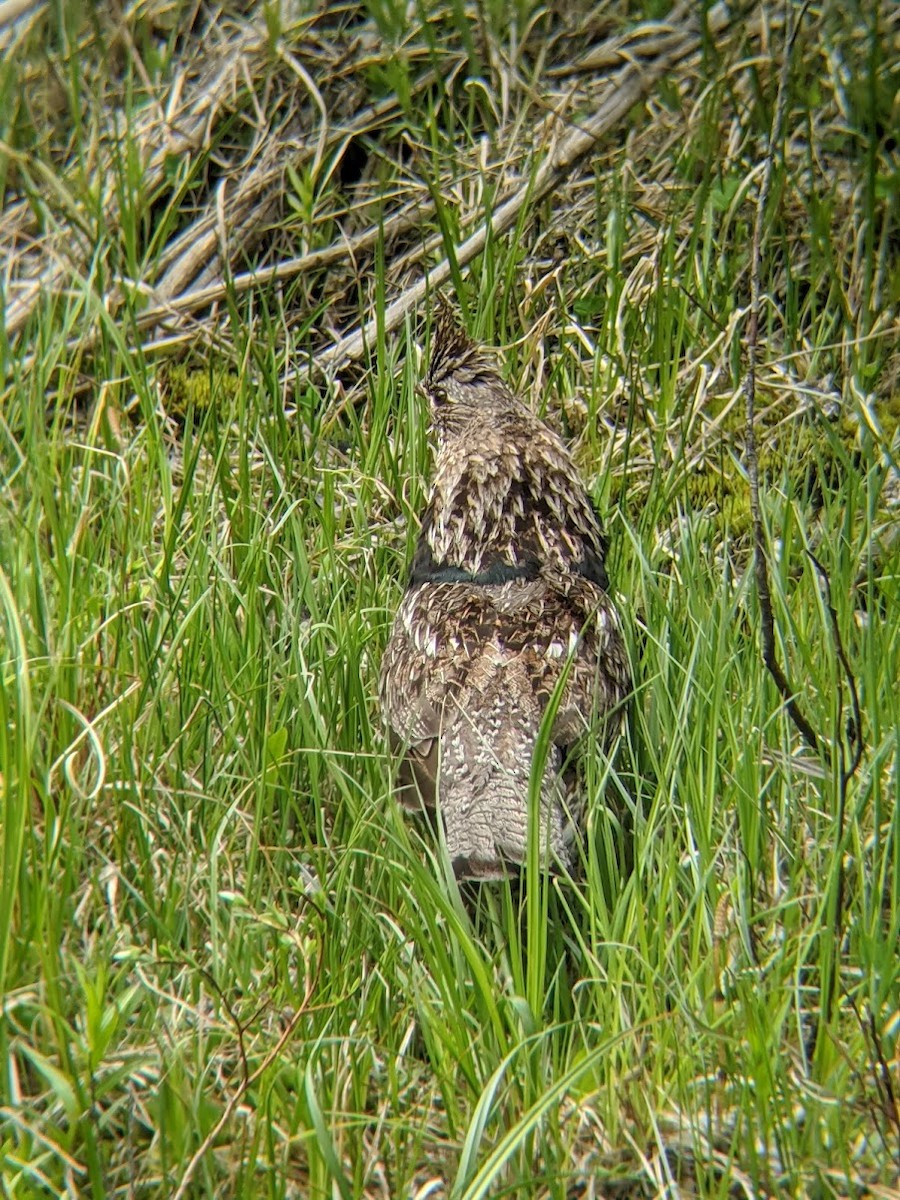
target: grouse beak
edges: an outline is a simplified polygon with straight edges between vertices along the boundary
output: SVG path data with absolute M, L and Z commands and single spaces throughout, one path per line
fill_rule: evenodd
M 420 382 L 415 385 L 415 391 L 416 395 L 425 400 L 429 400 L 429 394 L 424 382 Z

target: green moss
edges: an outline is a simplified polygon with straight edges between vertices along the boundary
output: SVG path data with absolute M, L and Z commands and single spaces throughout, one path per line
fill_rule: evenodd
M 880 433 L 877 438 L 862 411 L 846 406 L 833 420 L 808 409 L 797 409 L 795 397 L 760 405 L 756 426 L 757 447 L 760 478 L 766 487 L 780 487 L 816 511 L 827 494 L 841 487 L 848 472 L 883 457 L 884 452 L 896 443 L 900 426 L 900 397 L 895 395 L 877 405 L 875 416 Z M 648 489 L 665 488 L 665 503 L 653 505 L 658 518 L 678 508 L 711 522 L 712 528 L 739 540 L 750 532 L 752 522 L 746 466 L 744 412 L 743 404 L 734 405 L 704 447 L 705 454 L 690 468 L 687 463 L 696 459 L 696 451 L 689 447 L 679 461 L 659 462 L 653 477 L 642 480 L 631 474 L 624 497 L 618 482 L 611 489 L 612 502 L 624 501 L 629 519 L 638 522 L 648 499 Z M 707 410 L 711 420 L 719 414 L 713 403 Z
M 195 367 L 185 362 L 167 366 L 163 382 L 166 406 L 171 416 L 182 417 L 189 411 L 204 412 L 209 409 L 215 409 L 236 398 L 240 384 L 239 376 L 233 372 L 213 372 L 206 366 Z
M 879 405 L 878 414 L 885 437 L 889 444 L 893 443 L 895 437 L 900 426 L 900 391 L 896 391 L 886 398 L 883 403 Z

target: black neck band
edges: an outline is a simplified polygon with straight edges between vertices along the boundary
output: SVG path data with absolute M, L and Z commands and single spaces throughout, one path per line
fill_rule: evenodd
M 477 572 L 472 572 L 447 564 L 439 564 L 431 560 L 431 562 L 414 561 L 410 576 L 410 584 L 417 584 L 425 582 L 436 583 L 465 583 L 476 586 L 498 586 L 514 580 L 535 580 L 539 574 L 539 565 L 531 561 L 518 565 L 514 565 L 498 561 L 487 568 Z
M 470 572 L 449 564 L 436 562 L 427 546 L 418 549 L 413 561 L 409 579 L 410 586 L 426 583 L 464 583 L 474 586 L 497 586 L 517 580 L 532 581 L 540 577 L 540 563 L 534 558 L 517 565 L 498 560 L 478 572 Z M 573 571 L 604 589 L 608 590 L 608 578 L 602 560 L 594 554 L 588 554 L 584 559 L 570 565 Z

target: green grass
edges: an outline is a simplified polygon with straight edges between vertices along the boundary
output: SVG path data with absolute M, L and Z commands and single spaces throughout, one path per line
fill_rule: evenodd
M 430 463 L 426 410 L 414 390 L 428 312 L 381 337 L 343 393 L 313 377 L 282 381 L 321 340 L 329 273 L 229 298 L 215 340 L 200 335 L 182 364 L 144 350 L 127 307 L 113 318 L 103 303 L 114 277 L 146 274 L 207 178 L 208 160 L 181 163 L 170 200 L 142 193 L 140 169 L 124 137 L 110 183 L 126 198 L 120 227 L 100 221 L 90 156 L 105 88 L 121 69 L 137 107 L 145 85 L 109 52 L 102 17 L 38 21 L 0 75 L 6 203 L 22 188 L 43 218 L 54 204 L 45 178 L 63 180 L 95 251 L 84 274 L 43 297 L 21 334 L 1 348 L 5 387 L 0 405 L 0 848 L 0 1179 L 8 1197 L 133 1195 L 254 1197 L 890 1196 L 900 1180 L 900 876 L 898 790 L 900 539 L 896 538 L 898 386 L 896 149 L 889 138 L 891 13 L 855 18 L 832 5 L 811 6 L 792 57 L 787 148 L 779 148 L 764 258 L 760 394 L 765 516 L 780 654 L 813 727 L 837 748 L 820 762 L 804 751 L 760 659 L 758 602 L 748 564 L 746 490 L 738 419 L 752 209 L 779 70 L 737 31 L 676 86 L 669 80 L 564 188 L 458 274 L 473 331 L 502 345 L 510 379 L 569 436 L 612 535 L 610 566 L 637 684 L 625 731 L 612 756 L 588 755 L 589 807 L 580 882 L 544 878 L 533 861 L 522 882 L 460 895 L 431 831 L 398 810 L 376 697 L 377 668 L 414 541 Z M 406 52 L 368 63 L 371 97 L 400 96 L 390 136 L 370 138 L 385 193 L 420 168 L 443 197 L 424 233 L 453 232 L 494 203 L 490 173 L 477 191 L 480 138 L 504 136 L 498 71 L 529 25 L 559 32 L 561 17 L 454 5 L 410 26 L 400 6 L 371 3 L 366 20 Z M 284 225 L 310 249 L 328 243 L 350 187 L 296 171 Z M 839 759 L 850 699 L 809 548 L 823 564 L 861 705 L 864 758 L 842 794 Z M 384 246 L 350 297 L 335 284 L 333 308 L 343 322 L 381 310 L 397 284 Z M 168 26 L 130 28 L 155 77 L 176 69 L 178 5 Z M 510 87 L 526 131 L 542 65 L 529 48 Z M 423 72 L 458 53 L 466 66 L 423 93 Z M 627 29 L 643 14 L 612 11 L 612 28 Z M 415 144 L 411 167 L 397 149 L 401 134 Z

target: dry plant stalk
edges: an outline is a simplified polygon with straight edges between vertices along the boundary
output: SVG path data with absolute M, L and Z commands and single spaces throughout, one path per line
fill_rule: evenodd
M 755 576 L 760 607 L 762 658 L 781 695 L 791 720 L 809 746 L 820 755 L 828 751 L 828 743 L 818 736 L 800 705 L 778 658 L 775 636 L 775 622 L 769 583 L 767 550 L 761 512 L 758 462 L 755 433 L 755 397 L 758 354 L 761 260 L 763 227 L 777 147 L 781 144 L 785 121 L 792 50 L 810 0 L 806 2 L 790 28 L 790 8 L 786 11 L 784 48 L 775 109 L 756 206 L 750 264 L 751 299 L 747 335 L 748 364 L 745 385 L 746 458 L 749 477 Z M 842 726 L 843 700 L 839 694 L 833 747 L 839 756 L 837 828 L 835 838 L 838 867 L 831 932 L 833 943 L 821 987 L 822 999 L 807 1042 L 809 1053 L 815 1050 L 823 1024 L 830 1017 L 839 989 L 839 961 L 843 931 L 845 878 L 843 860 L 847 789 L 862 760 L 863 748 L 860 707 L 855 679 L 841 638 L 836 611 L 832 603 L 829 578 L 822 565 L 808 549 L 808 556 L 820 579 L 834 648 L 851 696 L 852 714 L 846 736 L 852 748 L 848 757 Z
M 774 164 L 775 148 L 781 143 L 787 100 L 791 49 L 800 25 L 801 12 L 791 33 L 787 34 L 775 111 L 757 199 L 752 243 L 750 276 L 751 294 L 747 335 L 747 353 L 748 361 L 745 388 L 746 459 L 749 479 L 754 553 L 754 569 L 760 608 L 762 651 L 763 660 L 781 695 L 792 721 L 811 748 L 819 752 L 819 739 L 800 706 L 778 659 L 775 637 L 775 625 L 769 580 L 767 551 L 761 513 L 758 460 L 755 432 L 755 403 L 758 351 L 760 300 L 760 269 L 764 218 L 769 195 Z

